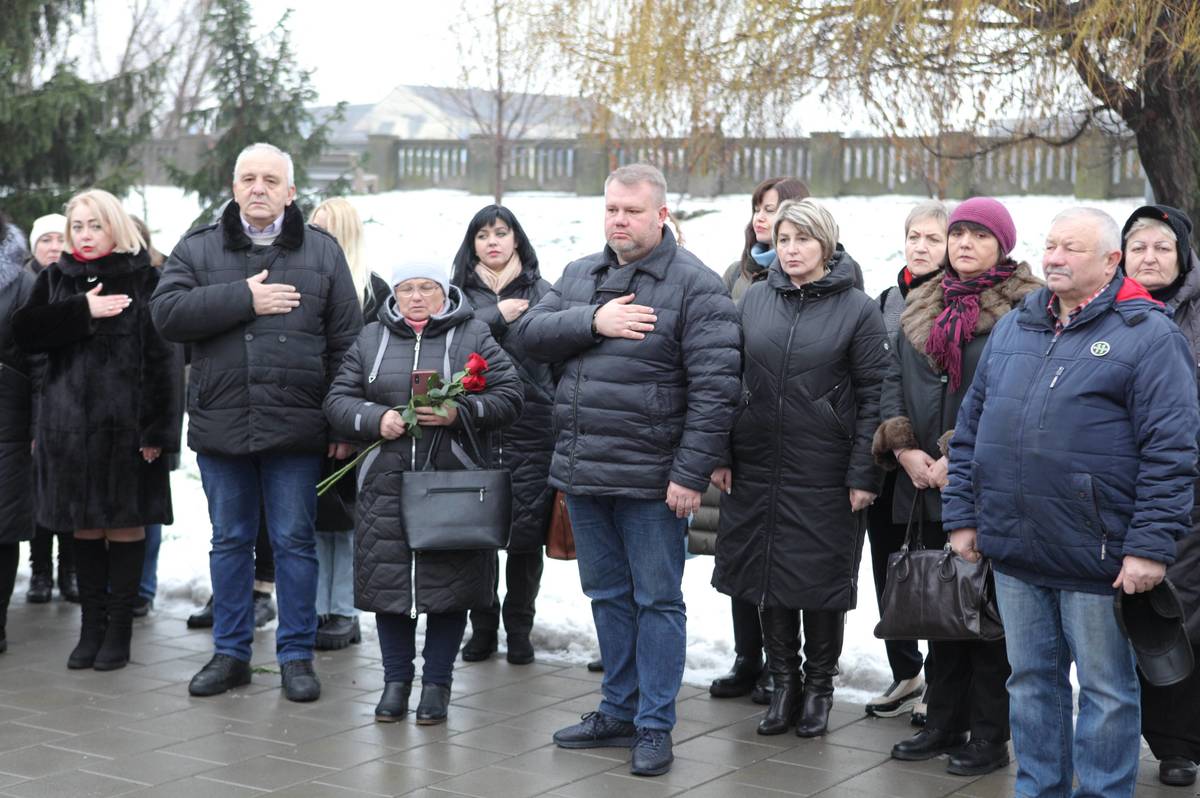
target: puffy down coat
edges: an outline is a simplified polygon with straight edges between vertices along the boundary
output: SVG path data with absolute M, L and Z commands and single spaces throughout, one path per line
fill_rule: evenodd
M 865 512 L 851 512 L 849 488 L 877 492 L 881 475 L 871 456 L 871 438 L 878 424 L 880 386 L 888 368 L 890 344 L 877 304 L 855 286 L 851 257 L 840 250 L 824 278 L 797 288 L 776 264 L 765 279 L 748 288 L 741 307 L 745 340 L 742 407 L 731 436 L 732 492 L 722 498 L 713 586 L 722 592 L 754 604 L 810 610 L 847 610 L 856 607 L 858 567 L 865 530 Z
M 35 279 L 24 269 L 19 257 L 7 257 L 0 251 L 0 544 L 14 543 L 32 538 L 34 529 L 33 510 L 33 468 L 30 444 L 32 433 L 33 362 L 15 343 L 12 331 L 12 315 L 29 299 Z
M 388 301 L 377 322 L 366 326 L 348 352 L 324 403 L 332 427 L 341 438 L 367 443 L 380 439 L 380 422 L 387 409 L 407 404 L 411 396 L 411 373 L 417 368 L 437 370 L 446 380 L 463 369 L 470 354 L 478 352 L 489 362 L 486 388 L 459 401 L 459 424 L 472 423 L 477 430 L 493 430 L 509 424 L 519 416 L 523 400 L 521 381 L 506 354 L 491 336 L 486 325 L 474 319 L 457 288 L 451 287 L 450 308 L 431 320 L 419 336 L 396 314 L 394 299 Z M 355 606 L 364 611 L 394 613 L 442 613 L 489 606 L 493 596 L 496 562 L 494 551 L 410 552 L 401 519 L 399 500 L 403 472 L 424 463 L 434 436 L 428 427 L 419 440 L 406 436 L 382 444 L 365 457 L 358 470 L 354 560 Z M 442 445 L 434 456 L 437 469 L 453 469 L 465 467 L 453 449 L 471 449 L 455 432 L 456 446 Z
M 1047 309 L 1050 291 L 1041 288 L 995 327 L 961 407 L 950 447 L 949 485 L 943 492 L 943 525 L 947 531 L 971 526 L 978 530 L 978 546 L 999 571 L 1036 585 L 1108 595 L 1126 554 L 1171 564 L 1176 558 L 1176 539 L 1190 532 L 1200 419 L 1193 355 L 1182 333 L 1143 288 L 1119 272 L 1111 284 L 1058 337 Z

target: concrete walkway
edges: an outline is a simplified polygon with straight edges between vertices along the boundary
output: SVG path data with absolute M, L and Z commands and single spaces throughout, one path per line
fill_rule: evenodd
M 186 681 L 209 657 L 212 642 L 207 632 L 188 632 L 181 617 L 155 613 L 135 626 L 134 663 L 118 672 L 68 671 L 64 662 L 78 635 L 78 607 L 59 602 L 38 606 L 25 605 L 19 593 L 8 617 L 9 652 L 0 657 L 0 795 L 39 798 L 130 796 L 176 798 L 271 795 L 281 798 L 343 798 L 356 795 L 504 798 L 531 796 L 651 798 L 684 794 L 690 798 L 780 798 L 791 794 L 831 798 L 963 796 L 994 798 L 1012 795 L 1013 769 L 976 779 L 947 776 L 944 759 L 923 763 L 899 763 L 887 757 L 892 744 L 912 732 L 904 720 L 865 719 L 858 706 L 836 705 L 826 738 L 758 737 L 754 729 L 762 709 L 746 700 L 713 700 L 701 689 L 686 686 L 679 695 L 674 768 L 668 776 L 647 779 L 629 776 L 626 750 L 567 752 L 551 745 L 550 733 L 596 707 L 598 677 L 579 667 L 540 662 L 519 668 L 500 660 L 458 667 L 448 725 L 431 727 L 373 722 L 373 710 L 384 681 L 374 642 L 317 658 L 324 696 L 314 704 L 293 704 L 283 699 L 272 655 L 273 633 L 257 634 L 254 685 L 218 697 L 198 700 L 187 696 Z M 1192 796 L 1193 790 L 1158 787 L 1154 760 L 1144 760 L 1138 797 Z

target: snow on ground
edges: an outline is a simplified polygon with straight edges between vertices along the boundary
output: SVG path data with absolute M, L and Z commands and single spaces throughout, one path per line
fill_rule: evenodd
M 368 263 L 385 276 L 397 258 L 435 257 L 448 263 L 456 252 L 471 216 L 491 199 L 453 191 L 431 190 L 350 197 L 367 224 Z M 176 524 L 166 529 L 160 557 L 158 610 L 183 617 L 210 594 L 207 559 L 210 530 L 205 499 L 194 454 L 186 451 L 181 469 L 172 475 Z M 603 198 L 541 193 L 520 193 L 507 196 L 504 203 L 514 211 L 537 250 L 544 277 L 554 282 L 571 259 L 597 250 L 603 244 Z M 842 197 L 826 203 L 841 227 L 841 241 L 863 267 L 867 291 L 873 296 L 892 283 L 902 263 L 903 222 L 916 197 Z M 533 642 L 540 653 L 560 659 L 583 663 L 596 655 L 592 618 L 581 593 L 575 563 L 546 560 Z M 683 590 L 689 613 L 686 682 L 702 685 L 726 670 L 733 657 L 729 601 L 710 587 L 712 558 L 698 557 L 687 561 Z M 890 683 L 883 645 L 871 633 L 878 619 L 868 553 L 860 573 L 860 607 L 849 614 L 839 683 L 844 699 L 862 701 Z M 750 211 L 748 197 L 734 196 L 685 201 L 686 211 L 712 211 L 681 224 L 686 245 L 719 272 L 738 257 Z M 127 209 L 146 218 L 158 248 L 167 253 L 197 215 L 197 204 L 173 188 L 149 187 L 126 198 Z M 1019 234 L 1014 256 L 1029 261 L 1040 275 L 1040 245 L 1053 214 L 1077 202 L 1071 197 L 1001 197 L 1012 213 Z M 1132 200 L 1088 202 L 1122 221 L 1141 202 Z M 363 616 L 367 641 L 374 641 L 373 619 Z

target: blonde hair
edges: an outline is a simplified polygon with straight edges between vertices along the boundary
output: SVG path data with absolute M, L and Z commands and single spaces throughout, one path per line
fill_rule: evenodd
M 906 237 L 914 223 L 924 219 L 932 219 L 940 223 L 943 228 L 948 227 L 948 213 L 944 204 L 936 200 L 928 199 L 920 202 L 911 209 L 905 221 L 904 229 Z
M 614 181 L 626 186 L 632 186 L 642 183 L 648 183 L 653 189 L 655 201 L 658 207 L 666 206 L 667 183 L 662 171 L 653 165 L 645 163 L 634 163 L 619 167 L 608 176 L 604 183 L 604 190 Z
M 1158 219 L 1143 217 L 1139 217 L 1130 226 L 1124 237 L 1124 242 L 1127 246 L 1130 238 L 1137 233 L 1145 229 L 1150 229 L 1168 236 L 1170 241 L 1178 248 L 1178 244 L 1175 231 L 1166 223 Z
M 82 205 L 87 207 L 97 214 L 102 224 L 113 239 L 114 252 L 136 254 L 145 248 L 146 244 L 130 216 L 126 213 L 119 200 L 109 192 L 93 188 L 74 195 L 67 203 L 65 213 L 68 220 L 65 238 L 66 248 L 70 251 L 75 249 L 70 221 L 75 209 Z
M 359 214 L 349 201 L 340 197 L 334 197 L 326 200 L 316 207 L 310 217 L 310 222 L 319 226 L 326 230 L 338 241 L 344 252 L 360 301 L 364 301 L 369 277 L 362 254 L 362 237 L 363 227 Z
M 773 246 L 777 246 L 780 225 L 785 221 L 793 223 L 803 234 L 810 236 L 821 244 L 823 259 L 828 260 L 834 255 L 839 237 L 839 228 L 832 215 L 824 206 L 810 198 L 798 200 L 787 200 L 778 209 L 772 233 Z

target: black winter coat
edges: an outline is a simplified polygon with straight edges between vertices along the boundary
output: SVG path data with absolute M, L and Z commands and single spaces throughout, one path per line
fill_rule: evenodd
M 25 304 L 32 292 L 34 278 L 24 270 L 21 261 L 0 256 L 0 544 L 9 544 L 32 538 L 34 530 L 33 509 L 33 467 L 30 445 L 32 438 L 33 362 L 15 343 L 12 326 L 14 312 Z
M 555 442 L 553 427 L 553 406 L 556 381 L 552 367 L 533 358 L 498 309 L 498 301 L 504 299 L 527 299 L 533 308 L 550 289 L 550 284 L 541 278 L 536 265 L 523 267 L 523 272 L 497 295 L 481 281 L 473 268 L 455 276 L 474 312 L 475 318 L 488 324 L 493 337 L 507 352 L 524 384 L 524 409 L 514 425 L 494 432 L 494 446 L 502 463 L 511 470 L 512 478 L 512 521 L 509 551 L 522 552 L 539 551 L 544 544 L 555 492 L 549 485 L 550 464 Z
M 134 255 L 115 253 L 83 264 L 68 253 L 37 276 L 31 298 L 13 319 L 17 342 L 28 352 L 45 352 L 37 417 L 35 463 L 38 524 L 49 529 L 113 528 L 173 523 L 169 479 L 169 453 L 179 451 L 181 364 L 178 350 L 161 337 L 151 321 L 149 301 L 160 279 L 144 251 Z M 133 303 L 117 317 L 92 319 L 85 293 L 102 282 L 104 294 L 128 294 Z M 158 446 L 165 455 L 146 464 L 138 449 Z
M 744 339 L 742 407 L 731 436 L 732 493 L 722 497 L 713 586 L 725 594 L 760 605 L 811 610 L 849 610 L 856 606 L 858 569 L 865 529 L 865 512 L 852 512 L 849 497 L 851 487 L 877 493 L 881 475 L 871 456 L 871 438 L 878 424 L 880 387 L 888 369 L 890 344 L 877 304 L 854 285 L 852 258 L 839 251 L 825 277 L 797 289 L 778 265 L 748 289 L 741 305 Z
M 286 208 L 280 235 L 271 246 L 254 245 L 244 231 L 236 202 L 229 202 L 219 223 L 193 230 L 174 248 L 151 304 L 154 321 L 166 339 L 191 344 L 191 369 L 187 398 L 189 447 L 200 453 L 233 456 L 263 453 L 324 453 L 327 447 L 327 426 L 321 404 L 343 356 L 363 326 L 361 306 L 343 253 L 335 238 L 317 227 L 305 224 L 294 203 Z M 267 282 L 293 285 L 302 295 L 299 305 L 287 314 L 256 316 L 246 279 L 268 269 Z
M 348 351 L 324 405 L 334 431 L 345 439 L 366 443 L 379 440 L 380 421 L 387 409 L 407 404 L 411 396 L 411 374 L 416 368 L 437 370 L 446 380 L 463 368 L 470 354 L 476 351 L 489 362 L 486 390 L 459 401 L 459 423 L 471 423 L 479 430 L 491 430 L 512 423 L 521 411 L 523 396 L 521 381 L 507 356 L 491 336 L 486 325 L 473 319 L 457 288 L 451 287 L 450 311 L 431 320 L 420 337 L 395 313 L 395 300 L 390 300 L 379 321 L 366 327 Z M 406 436 L 386 442 L 369 453 L 358 469 L 358 493 L 355 532 L 355 606 L 364 611 L 395 613 L 443 613 L 490 606 L 496 577 L 496 558 L 492 550 L 427 552 L 412 556 L 402 525 L 398 500 L 403 472 L 424 462 L 436 428 L 426 428 L 419 440 Z M 456 469 L 464 466 L 445 444 L 434 455 L 437 469 Z M 379 354 L 385 331 L 387 344 L 380 361 Z M 447 352 L 447 337 L 454 333 Z
M 568 264 L 561 279 L 518 324 L 517 333 L 532 356 L 548 363 L 563 363 L 564 370 L 555 394 L 554 427 L 557 437 L 550 478 L 551 485 L 570 494 L 664 499 L 669 481 L 703 493 L 725 448 L 739 393 L 740 333 L 736 311 L 719 276 L 678 244 L 670 230 L 664 227 L 662 242 L 646 257 L 620 268 L 611 248 Z M 643 341 L 593 335 L 592 322 L 599 305 L 633 292 L 636 303 L 654 308 L 658 321 Z
M 942 278 L 931 280 L 910 291 L 901 317 L 895 350 L 883 388 L 880 408 L 882 422 L 874 437 L 873 450 L 877 461 L 885 467 L 897 469 L 892 513 L 893 523 L 907 524 L 917 493 L 912 481 L 896 461 L 892 450 L 899 448 L 921 448 L 934 459 L 944 456 L 953 433 L 959 408 L 973 378 L 988 337 L 996 322 L 1042 285 L 1025 263 L 1021 263 L 1010 278 L 980 294 L 980 312 L 974 336 L 963 349 L 961 383 L 957 390 L 949 391 L 948 377 L 924 351 L 934 321 L 945 307 Z M 924 531 L 925 546 L 941 546 L 945 538 L 941 531 L 942 504 L 940 490 L 926 489 L 923 494 Z

